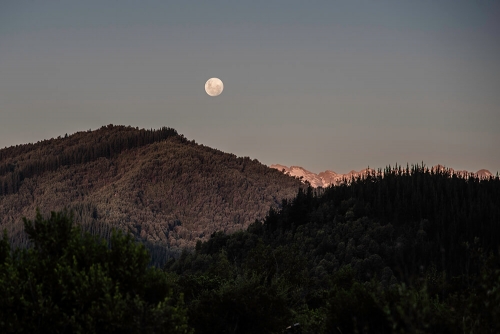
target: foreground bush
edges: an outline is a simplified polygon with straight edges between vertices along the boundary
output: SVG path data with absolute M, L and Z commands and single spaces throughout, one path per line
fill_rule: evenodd
M 182 303 L 182 299 L 172 295 L 172 289 L 167 275 L 156 269 L 148 267 L 149 257 L 144 247 L 134 242 L 131 236 L 118 232 L 113 233 L 109 244 L 81 231 L 79 227 L 75 226 L 67 213 L 52 213 L 49 219 L 44 219 L 38 212 L 34 221 L 24 220 L 26 232 L 32 245 L 29 249 L 11 250 L 6 233 L 0 243 L 0 332 L 49 333 L 189 333 L 186 311 Z

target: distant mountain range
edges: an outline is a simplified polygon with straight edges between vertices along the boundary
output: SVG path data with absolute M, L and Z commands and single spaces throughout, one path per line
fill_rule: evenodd
M 318 174 L 311 172 L 300 166 L 293 166 L 289 167 L 278 164 L 272 164 L 270 167 L 283 172 L 284 174 L 299 178 L 304 183 L 308 182 L 313 187 L 327 187 L 331 185 L 338 185 L 344 182 L 347 182 L 353 178 L 364 177 L 368 174 L 377 172 L 374 169 L 368 168 L 358 171 L 351 170 L 348 174 L 340 174 L 330 170 L 327 170 Z M 450 173 L 451 175 L 455 175 L 463 177 L 470 177 L 472 176 L 480 178 L 488 178 L 494 175 L 489 171 L 482 169 L 474 173 L 462 170 L 454 170 L 453 168 L 449 168 L 442 165 L 437 165 L 430 168 L 431 170 L 438 171 L 445 171 Z

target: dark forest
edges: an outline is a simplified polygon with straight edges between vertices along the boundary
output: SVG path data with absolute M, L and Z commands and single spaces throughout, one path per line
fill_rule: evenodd
M 299 189 L 294 199 L 284 199 L 279 207 L 271 208 L 265 218 L 250 224 L 246 230 L 234 233 L 214 232 L 207 241 L 198 241 L 194 249 L 187 249 L 160 268 L 150 267 L 144 246 L 125 234 L 114 232 L 112 239 L 101 241 L 72 223 L 68 213 L 55 214 L 45 219 L 39 214 L 34 221 L 25 220 L 25 229 L 31 239 L 29 248 L 11 248 L 7 235 L 2 242 L 0 261 L 0 288 L 3 293 L 1 326 L 9 332 L 35 331 L 48 328 L 55 332 L 165 332 L 165 323 L 176 324 L 167 332 L 227 333 L 496 333 L 500 331 L 500 279 L 499 255 L 500 181 L 498 177 L 487 179 L 457 177 L 442 171 L 435 172 L 420 165 L 409 167 L 389 167 L 374 174 L 326 189 Z M 102 295 L 95 291 L 82 309 L 75 308 L 88 286 L 91 277 L 102 286 Z M 108 319 L 109 313 L 130 320 L 126 331 L 118 319 Z M 115 305 L 123 306 L 114 314 Z M 101 271 L 97 280 L 96 267 Z

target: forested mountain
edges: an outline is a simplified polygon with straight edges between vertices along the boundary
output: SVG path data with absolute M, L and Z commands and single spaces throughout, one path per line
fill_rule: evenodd
M 297 328 L 290 328 L 288 333 L 498 333 L 500 329 L 500 182 L 499 176 L 486 179 L 460 177 L 420 166 L 403 169 L 399 167 L 386 169 L 335 187 L 301 190 L 293 200 L 284 200 L 280 210 L 271 209 L 265 220 L 250 225 L 247 231 L 232 234 L 216 233 L 205 243 L 198 243 L 195 252 L 184 252 L 179 259 L 169 261 L 166 271 L 179 275 L 179 290 L 184 292 L 190 323 L 198 333 L 278 333 L 290 324 L 301 323 Z
M 62 331 L 72 327 L 77 331 L 104 332 L 128 332 L 233 333 L 500 333 L 500 177 L 463 177 L 442 169 L 431 169 L 421 166 L 386 168 L 329 188 L 299 188 L 301 182 L 246 158 L 239 158 L 190 142 L 170 129 L 162 129 L 167 137 L 124 149 L 116 148 L 116 155 L 94 156 L 84 163 L 67 164 L 51 170 L 38 166 L 28 178 L 21 173 L 29 164 L 30 150 L 20 149 L 15 159 L 4 152 L 4 193 L 1 207 L 8 220 L 15 213 L 8 203 L 18 203 L 20 208 L 38 205 L 44 213 L 68 202 L 84 229 L 105 237 L 101 241 L 75 227 L 65 213 L 53 213 L 46 220 L 40 215 L 23 223 L 31 242 L 28 248 L 13 246 L 26 244 L 21 233 L 0 240 L 0 292 L 7 297 L 0 299 L 0 327 L 6 331 Z M 198 208 L 200 213 L 221 212 L 211 208 L 242 208 L 242 214 L 267 199 L 276 205 L 250 224 L 232 223 L 247 228 L 237 231 L 214 223 L 201 239 L 192 236 L 193 249 L 184 248 L 179 257 L 170 257 L 162 268 L 147 268 L 147 251 L 131 237 L 117 232 L 108 236 L 110 226 L 119 227 L 146 241 L 156 264 L 161 263 L 161 245 L 188 240 L 197 225 L 197 215 L 177 210 L 191 219 L 192 231 L 182 222 L 169 226 L 168 222 L 148 223 L 167 215 L 167 209 Z M 89 142 L 97 147 L 104 134 L 134 133 L 154 139 L 154 131 L 110 127 L 94 132 Z M 148 226 L 167 229 L 168 237 L 161 244 L 148 244 L 154 234 Z M 224 199 L 204 206 L 188 205 L 207 198 L 200 195 L 214 192 Z M 266 197 L 266 184 L 274 186 L 278 194 L 295 193 L 291 198 Z M 234 191 L 249 197 L 247 201 L 236 201 Z M 35 161 L 39 161 L 46 148 L 42 146 Z M 232 194 L 232 206 L 225 205 Z M 15 188 L 13 175 L 19 175 Z
M 66 207 L 75 212 L 75 221 L 93 233 L 108 237 L 113 226 L 130 232 L 146 243 L 151 250 L 160 252 L 159 257 L 165 256 L 165 246 L 174 249 L 194 246 L 197 240 L 206 240 L 213 231 L 232 232 L 243 229 L 256 219 L 263 219 L 271 206 L 280 205 L 283 199 L 293 197 L 301 185 L 299 180 L 283 174 L 247 157 L 242 158 L 207 147 L 188 140 L 173 129 L 146 130 L 130 127 L 108 125 L 97 130 L 77 133 L 35 143 L 0 149 L 0 229 L 7 229 L 14 246 L 26 243 L 26 236 L 22 231 L 22 217 L 32 218 L 38 206 L 43 214 Z

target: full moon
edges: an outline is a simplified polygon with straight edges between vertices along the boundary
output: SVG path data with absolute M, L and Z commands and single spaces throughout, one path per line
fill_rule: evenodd
M 223 90 L 223 83 L 220 79 L 216 78 L 211 78 L 206 82 L 205 86 L 205 90 L 208 95 L 213 96 L 217 96 L 221 94 Z

